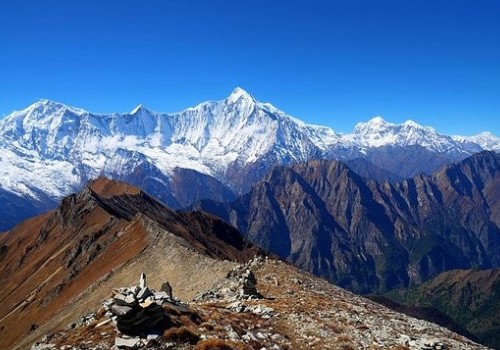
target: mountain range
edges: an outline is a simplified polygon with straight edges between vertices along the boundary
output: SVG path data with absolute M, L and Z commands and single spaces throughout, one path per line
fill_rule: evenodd
M 237 230 L 213 216 L 197 211 L 186 212 L 172 211 L 137 187 L 100 177 L 79 192 L 65 197 L 56 209 L 25 221 L 0 237 L 0 347 L 8 349 L 124 349 L 139 348 L 143 343 L 149 349 L 319 349 L 391 348 L 411 350 L 453 348 L 469 350 L 486 348 L 466 338 L 434 324 L 399 313 L 328 283 L 263 253 L 239 234 Z
M 231 202 L 198 201 L 192 208 L 211 213 L 232 224 L 252 242 L 305 270 L 313 273 L 341 286 L 360 293 L 380 292 L 417 285 L 442 272 L 453 269 L 478 268 L 482 269 L 500 266 L 500 160 L 500 154 L 484 150 L 456 164 L 448 165 L 431 175 L 422 174 L 394 183 L 373 181 L 361 177 L 341 161 L 316 160 L 289 166 L 276 166 L 246 194 Z
M 180 208 L 200 199 L 227 201 L 247 192 L 275 165 L 290 165 L 318 159 L 351 161 L 363 175 L 394 181 L 421 173 L 430 174 L 446 164 L 463 159 L 482 150 L 500 151 L 500 139 L 486 132 L 473 137 L 447 136 L 411 121 L 398 125 L 389 123 L 378 117 L 364 123 L 358 123 L 352 134 L 340 134 L 327 127 L 310 125 L 288 115 L 268 103 L 262 103 L 240 88 L 236 88 L 225 100 L 209 101 L 175 114 L 156 113 L 140 105 L 127 114 L 96 114 L 48 100 L 40 100 L 27 108 L 9 115 L 0 121 L 0 207 L 6 214 L 0 220 L 0 231 L 8 229 L 23 219 L 54 207 L 63 196 L 81 189 L 90 180 L 102 175 L 139 186 L 171 207 Z

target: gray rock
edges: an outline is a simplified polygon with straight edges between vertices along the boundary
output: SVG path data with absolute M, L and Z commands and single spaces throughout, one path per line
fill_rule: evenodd
M 234 301 L 226 306 L 227 309 L 240 313 L 245 311 L 246 308 L 244 304 L 243 304 L 239 301 Z
M 32 345 L 31 350 L 37 350 L 52 349 L 56 348 L 56 345 L 54 344 L 36 343 Z
M 139 286 L 141 290 L 146 288 L 147 287 L 147 283 L 146 276 L 144 272 L 142 272 L 140 278 Z
M 155 292 L 154 295 L 154 299 L 157 300 L 171 300 L 171 296 L 166 292 L 165 291 L 161 291 L 159 292 Z
M 255 276 L 253 272 L 249 270 L 246 271 L 246 272 L 242 274 L 241 279 L 241 285 L 240 296 L 248 296 L 252 297 L 253 296 L 258 297 L 260 296 L 258 292 L 256 287 L 257 281 Z
M 161 336 L 158 334 L 148 334 L 146 339 L 149 341 L 152 340 L 156 339 Z
M 139 300 L 143 300 L 147 298 L 151 293 L 151 292 L 147 286 L 143 288 L 137 293 L 136 299 L 137 298 Z
M 138 304 L 136 300 L 133 296 L 129 295 L 126 296 L 122 294 L 116 294 L 113 298 L 114 301 L 116 305 L 121 306 L 127 306 L 132 307 Z
M 173 294 L 172 293 L 172 288 L 169 282 L 168 281 L 164 283 L 163 283 L 160 289 L 160 291 L 162 291 L 166 292 L 169 298 L 172 298 Z
M 124 315 L 131 310 L 132 310 L 132 307 L 128 306 L 113 305 L 111 308 L 111 312 L 115 315 L 119 316 L 123 316 Z
M 132 348 L 139 344 L 141 340 L 141 339 L 137 337 L 127 338 L 120 337 L 116 337 L 115 340 L 115 346 L 116 346 L 120 349 Z

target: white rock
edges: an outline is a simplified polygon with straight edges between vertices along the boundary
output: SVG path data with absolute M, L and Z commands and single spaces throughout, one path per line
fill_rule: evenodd
M 115 340 L 115 345 L 119 348 L 132 348 L 137 345 L 140 341 L 142 339 L 138 338 L 128 338 L 116 337 Z

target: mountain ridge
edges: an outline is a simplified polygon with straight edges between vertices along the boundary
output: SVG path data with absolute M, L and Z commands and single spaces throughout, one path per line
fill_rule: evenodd
M 166 207 L 158 201 L 139 189 L 124 183 L 102 177 L 89 183 L 88 187 L 64 198 L 57 209 L 24 221 L 0 237 L 0 300 L 3 306 L 0 311 L 0 347 L 8 347 L 24 336 L 29 337 L 33 330 L 61 314 L 71 317 L 62 309 L 84 295 L 86 300 L 83 305 L 103 296 L 100 287 L 114 280 L 128 280 L 132 282 L 131 271 L 136 275 L 145 270 L 157 272 L 158 277 L 150 280 L 160 286 L 168 274 L 170 283 L 186 298 L 192 298 L 214 282 L 209 279 L 224 276 L 228 267 L 251 259 L 263 252 L 245 240 L 234 228 L 211 215 L 198 212 L 180 213 Z M 186 282 L 185 275 L 195 276 L 193 281 Z M 182 267 L 179 261 L 187 262 Z
M 225 193 L 226 199 L 235 194 L 243 194 L 274 165 L 289 165 L 316 159 L 342 160 L 365 159 L 398 177 L 410 177 L 421 172 L 430 173 L 447 163 L 460 160 L 482 149 L 473 139 L 455 139 L 438 133 L 433 129 L 408 122 L 398 125 L 385 122 L 379 117 L 357 125 L 353 134 L 340 134 L 327 127 L 307 124 L 281 111 L 268 103 L 261 103 L 241 88 L 236 88 L 225 100 L 204 102 L 180 112 L 170 114 L 154 112 L 140 105 L 127 114 L 97 114 L 49 100 L 41 100 L 21 111 L 15 112 L 0 121 L 0 188 L 21 198 L 32 202 L 35 208 L 41 206 L 42 198 L 49 198 L 54 203 L 67 194 L 80 190 L 88 181 L 101 175 L 129 182 L 151 193 L 170 206 L 179 208 L 197 199 L 217 199 L 217 193 Z M 219 190 L 210 192 L 194 191 L 186 195 L 172 188 L 176 169 L 189 169 L 201 174 L 192 178 L 194 183 L 207 183 L 207 175 L 217 181 L 210 180 Z M 500 144 L 500 139 L 491 135 L 485 145 L 494 149 Z M 0 222 L 0 230 L 9 228 L 14 222 Z
M 64 198 L 58 209 L 25 221 L 0 238 L 0 347 L 12 349 L 90 349 L 131 348 L 143 342 L 151 349 L 179 348 L 186 349 L 230 348 L 247 349 L 345 349 L 381 347 L 417 350 L 427 347 L 438 348 L 485 349 L 485 347 L 437 325 L 396 312 L 317 278 L 270 256 L 264 256 L 261 250 L 248 242 L 232 227 L 211 215 L 200 212 L 180 212 L 169 209 L 140 189 L 125 183 L 101 177 L 90 182 L 88 188 Z
M 446 166 L 432 175 L 420 175 L 394 183 L 365 180 L 340 161 L 318 160 L 286 167 L 277 165 L 245 195 L 230 203 L 219 203 L 207 200 L 198 202 L 191 207 L 213 213 L 233 225 L 251 241 L 294 264 L 341 286 L 362 293 L 388 290 L 420 283 L 442 271 L 455 268 L 488 268 L 500 265 L 500 256 L 496 250 L 500 239 L 500 213 L 498 204 L 500 183 L 500 156 L 493 152 L 483 151 L 456 164 Z

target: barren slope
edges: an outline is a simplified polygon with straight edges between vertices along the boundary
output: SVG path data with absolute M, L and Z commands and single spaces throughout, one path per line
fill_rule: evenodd
M 153 271 L 156 277 L 151 280 L 154 286 L 168 279 L 180 297 L 190 298 L 211 284 L 213 280 L 223 275 L 231 263 L 222 260 L 243 261 L 260 252 L 244 240 L 235 229 L 215 218 L 201 213 L 175 213 L 136 188 L 121 183 L 100 178 L 80 193 L 65 198 L 57 210 L 29 220 L 0 237 L 0 348 L 7 348 L 22 337 L 27 341 L 41 332 L 96 307 L 112 285 L 131 284 L 142 271 Z M 186 275 L 196 281 L 187 283 Z

